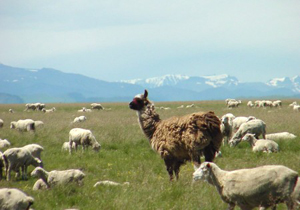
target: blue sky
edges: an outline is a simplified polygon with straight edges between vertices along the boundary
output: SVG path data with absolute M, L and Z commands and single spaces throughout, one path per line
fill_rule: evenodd
M 70 0 L 34 1 L 0 0 L 0 62 L 11 66 L 37 69 L 45 67 L 52 68 L 67 72 L 77 73 L 103 80 L 110 81 L 155 77 L 167 74 L 179 74 L 191 76 L 226 74 L 237 77 L 241 82 L 260 81 L 265 82 L 273 78 L 285 76 L 289 77 L 300 75 L 300 1 L 266 0 L 241 1 L 233 0 L 221 1 L 191 0 L 187 1 L 181 0 L 128 0 L 124 1 L 116 0 L 88 0 L 82 1 Z

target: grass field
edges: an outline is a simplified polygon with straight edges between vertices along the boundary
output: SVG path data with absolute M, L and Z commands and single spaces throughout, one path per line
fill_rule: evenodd
M 55 105 L 57 112 L 46 114 L 42 112 L 24 112 L 25 104 L 8 105 L 0 104 L 0 119 L 4 119 L 4 127 L 0 129 L 0 139 L 7 139 L 12 143 L 12 147 L 17 147 L 32 143 L 37 143 L 43 146 L 45 150 L 42 154 L 42 159 L 44 163 L 44 168 L 48 171 L 56 169 L 61 170 L 73 168 L 81 168 L 86 175 L 83 186 L 79 187 L 74 185 L 64 186 L 58 186 L 50 190 L 36 192 L 31 189 L 37 179 L 29 176 L 28 180 L 16 180 L 12 173 L 12 181 L 8 182 L 4 180 L 0 181 L 0 186 L 18 188 L 35 198 L 33 208 L 37 210 L 47 210 L 71 208 L 77 208 L 82 210 L 99 209 L 178 209 L 192 209 L 213 210 L 226 209 L 227 205 L 222 201 L 215 188 L 208 184 L 200 181 L 192 185 L 193 166 L 189 162 L 181 168 L 179 181 L 170 182 L 163 160 L 151 149 L 147 140 L 138 125 L 136 113 L 128 108 L 128 103 L 107 103 L 101 104 L 106 108 L 111 108 L 111 110 L 94 111 L 90 113 L 84 113 L 88 121 L 76 125 L 71 123 L 74 118 L 81 115 L 76 111 L 84 106 L 89 107 L 87 103 L 81 104 L 47 104 L 48 109 Z M 219 116 L 230 112 L 237 116 L 247 116 L 251 115 L 263 120 L 267 125 L 267 133 L 286 131 L 296 134 L 297 138 L 293 140 L 279 140 L 280 152 L 275 154 L 253 153 L 248 143 L 242 142 L 236 148 L 221 147 L 223 157 L 214 160 L 222 169 L 229 170 L 259 166 L 269 164 L 282 164 L 300 173 L 300 113 L 293 110 L 287 106 L 293 100 L 284 100 L 282 109 L 274 109 L 250 108 L 246 107 L 245 102 L 238 108 L 229 110 L 225 106 L 224 101 L 164 102 L 154 104 L 158 106 L 169 106 L 171 110 L 157 110 L 161 118 L 165 119 L 172 116 L 179 116 L 199 111 L 213 111 Z M 68 141 L 68 132 L 75 127 L 90 129 L 102 146 L 100 152 L 96 153 L 90 149 L 84 153 L 80 150 L 70 155 L 66 152 L 61 151 L 62 142 Z M 9 122 L 28 118 L 45 122 L 44 128 L 38 128 L 35 133 L 22 133 L 9 128 Z M 130 182 L 130 186 L 123 186 L 113 187 L 105 186 L 93 188 L 94 183 L 101 180 L 110 180 L 118 182 Z M 192 103 L 196 104 L 196 108 L 184 109 L 175 109 L 182 104 L 186 105 Z M 285 205 L 280 204 L 278 209 L 286 209 Z M 13 109 L 15 113 L 8 113 L 9 108 Z M 34 167 L 30 166 L 28 172 L 32 171 Z

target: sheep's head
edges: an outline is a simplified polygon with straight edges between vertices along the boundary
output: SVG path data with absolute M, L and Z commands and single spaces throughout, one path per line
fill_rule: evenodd
M 39 167 L 37 167 L 31 172 L 31 176 L 34 177 L 41 177 L 41 176 L 43 173 L 44 169 L 43 168 L 38 166 Z
M 97 152 L 99 152 L 100 148 L 101 150 L 101 145 L 97 142 L 96 141 L 94 145 L 93 143 L 92 149 Z
M 239 138 L 232 138 L 229 142 L 230 147 L 235 147 L 239 142 L 240 144 L 241 139 Z
M 12 121 L 10 125 L 11 130 L 12 129 L 15 129 L 16 127 L 16 122 L 14 121 Z
M 256 136 L 254 135 L 256 134 L 247 133 L 242 139 L 242 141 L 249 141 Z
M 211 163 L 207 162 L 203 162 L 205 163 L 202 163 L 198 169 L 193 173 L 193 181 L 201 180 L 208 181 L 211 179 L 209 178 L 211 167 Z
M 152 103 L 148 100 L 147 95 L 148 97 L 148 92 L 149 91 L 145 90 L 144 94 L 140 94 L 136 95 L 133 99 L 129 104 L 129 108 L 135 110 L 140 111 L 138 110 L 142 110 L 145 106 Z

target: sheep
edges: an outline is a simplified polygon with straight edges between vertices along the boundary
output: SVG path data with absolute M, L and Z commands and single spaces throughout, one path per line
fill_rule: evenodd
M 31 155 L 37 158 L 41 159 L 41 152 L 44 151 L 44 148 L 41 146 L 37 144 L 29 144 L 22 147 L 23 148 L 29 151 Z
M 39 190 L 43 190 L 48 188 L 47 185 L 43 180 L 44 179 L 38 179 L 33 186 L 32 190 L 36 191 Z
M 297 102 L 295 101 L 290 104 L 289 105 L 290 107 L 294 107 L 292 106 L 297 105 Z
M 102 105 L 98 103 L 92 103 L 91 106 L 92 110 L 93 109 L 103 110 L 104 109 Z
M 273 107 L 282 107 L 282 101 L 280 100 L 275 100 L 277 101 L 273 101 L 272 104 Z
M 242 210 L 250 210 L 256 207 L 263 209 L 276 205 L 276 204 L 285 202 L 289 200 L 297 181 L 298 173 L 282 165 L 268 165 L 247 169 L 240 169 L 232 171 L 227 171 L 220 169 L 215 163 L 204 162 L 193 174 L 193 180 L 196 181 L 200 179 L 206 181 L 211 185 L 215 186 L 223 201 L 228 204 L 228 209 L 233 210 L 237 204 Z
M 70 130 L 69 135 L 69 152 L 71 155 L 72 147 L 73 142 L 75 145 L 75 150 L 77 150 L 77 146 L 80 145 L 82 145 L 83 151 L 86 147 L 91 146 L 92 146 L 92 149 L 97 152 L 100 150 L 101 146 L 97 141 L 96 139 L 90 130 L 79 128 L 74 128 Z
M 255 136 L 257 139 L 261 134 L 263 137 L 263 139 L 265 139 L 266 129 L 266 125 L 263 121 L 258 119 L 253 119 L 255 120 L 252 120 L 242 124 L 238 130 L 233 136 L 231 140 L 229 142 L 230 146 L 236 146 L 241 140 L 244 135 L 248 133 L 252 133 L 256 135 Z
M 40 111 L 43 111 L 45 113 L 51 113 L 57 110 L 55 109 L 57 108 L 53 107 L 50 109 L 46 109 L 44 108 Z
M 191 108 L 196 106 L 193 104 L 189 105 L 187 105 L 186 108 Z
M 300 111 L 300 105 L 294 105 L 293 108 L 294 111 Z
M 291 193 L 291 198 L 289 202 L 286 203 L 288 208 L 295 209 L 299 208 L 300 206 L 300 177 L 298 177 L 297 183 L 292 194 Z
M 173 179 L 173 173 L 175 173 L 176 178 L 178 181 L 180 166 L 187 161 L 193 161 L 195 167 L 198 167 L 201 162 L 200 157 L 203 153 L 206 161 L 213 161 L 215 154 L 219 149 L 222 143 L 222 135 L 220 129 L 220 121 L 216 115 L 212 112 L 203 112 L 195 113 L 181 117 L 175 117 L 165 120 L 161 120 L 159 116 L 155 111 L 154 105 L 148 99 L 148 92 L 146 89 L 143 94 L 137 94 L 129 104 L 129 108 L 137 112 L 140 127 L 148 139 L 151 146 L 164 160 L 171 182 Z
M 35 128 L 39 127 L 43 127 L 44 126 L 44 122 L 40 121 L 35 121 L 34 120 Z
M 238 116 L 240 117 L 235 117 L 232 121 L 232 132 L 235 133 L 243 123 L 247 122 L 251 120 L 256 119 L 254 116 L 245 117 L 243 116 Z
M 69 151 L 70 144 L 68 143 L 70 142 L 64 142 L 61 149 L 63 151 Z M 75 144 L 72 144 L 72 149 L 75 149 Z
M 296 135 L 293 134 L 288 132 L 278 132 L 280 133 L 276 133 L 266 134 L 266 138 L 269 139 L 274 140 L 274 141 L 282 139 L 285 140 L 292 139 L 296 138 Z
M 28 196 L 22 191 L 16 188 L 3 188 L 1 189 L 0 190 L 0 209 L 3 210 L 26 210 L 30 209 L 30 207 L 34 202 L 34 198 L 30 196 Z
M 9 109 L 9 113 L 14 113 L 13 109 Z
M 4 125 L 4 122 L 1 118 L 0 120 L 0 127 L 1 129 Z
M 34 111 L 35 109 L 36 111 L 37 106 L 36 108 L 36 104 L 30 103 L 26 104 L 25 107 L 26 107 L 24 111 L 26 111 L 30 110 L 30 109 Z
M 227 108 L 233 108 L 238 107 L 241 103 L 241 101 L 229 101 L 227 105 Z
M 10 146 L 12 144 L 6 139 L 0 139 L 0 149 L 2 149 Z
M 177 107 L 177 109 L 181 109 L 184 108 L 184 105 L 181 105 Z
M 62 185 L 70 183 L 77 183 L 77 184 L 82 186 L 85 175 L 82 171 L 78 169 L 58 170 L 51 170 L 53 171 L 48 172 L 44 169 L 40 167 L 36 167 L 31 173 L 31 177 L 36 177 L 43 180 L 44 182 L 47 186 L 47 188 L 51 188 L 57 185 Z
M 101 186 L 101 185 L 104 186 L 126 186 L 127 184 L 127 187 L 130 183 L 129 182 L 119 183 L 107 180 L 103 180 L 105 181 L 99 181 L 94 184 L 94 187 Z
M 90 109 L 88 109 L 84 107 L 81 109 L 77 111 L 80 112 L 92 112 L 92 110 Z
M 254 108 L 254 105 L 252 101 L 248 101 L 247 106 L 252 108 L 253 106 Z
M 223 135 L 223 144 L 228 144 L 229 139 L 231 139 L 232 135 L 232 130 L 233 120 L 235 117 L 232 113 L 228 113 L 224 115 L 221 118 L 221 124 L 220 128 Z
M 88 119 L 84 116 L 78 116 L 80 117 L 75 117 L 75 118 L 72 123 L 75 123 L 82 122 Z
M 7 182 L 8 181 L 10 180 L 10 174 L 12 170 L 16 171 L 19 175 L 19 169 L 22 168 L 22 179 L 26 179 L 27 177 L 27 168 L 29 165 L 38 166 L 43 166 L 42 162 L 39 158 L 32 156 L 28 150 L 23 148 L 10 148 L 5 151 L 2 156 L 4 160 L 4 164 L 5 168 Z
M 277 152 L 279 151 L 279 147 L 277 143 L 272 140 L 266 139 L 256 139 L 254 134 L 247 133 L 242 139 L 242 141 L 248 141 L 250 145 L 252 148 L 253 152 L 269 152 L 267 153 Z
M 17 122 L 13 121 L 11 123 L 10 128 L 12 129 L 16 129 L 20 131 L 35 131 L 35 122 L 31 119 L 27 119 L 23 120 L 18 120 Z

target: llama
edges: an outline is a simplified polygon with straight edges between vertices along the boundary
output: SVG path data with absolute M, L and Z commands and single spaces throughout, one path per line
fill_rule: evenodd
M 215 156 L 215 154 L 220 148 L 223 138 L 220 130 L 220 125 L 221 123 L 218 118 L 213 112 L 201 112 L 179 117 L 175 117 L 165 120 L 161 120 L 159 116 L 155 111 L 154 105 L 147 99 L 148 91 L 145 90 L 144 94 L 136 95 L 133 100 L 129 105 L 129 108 L 137 111 L 138 119 L 141 128 L 148 139 L 152 149 L 159 153 L 161 157 L 164 161 L 171 181 L 173 180 L 173 174 L 175 173 L 176 178 L 178 181 L 180 166 L 187 161 L 193 161 L 195 167 L 199 167 L 201 163 L 200 157 L 203 153 L 206 161 L 212 162 Z

